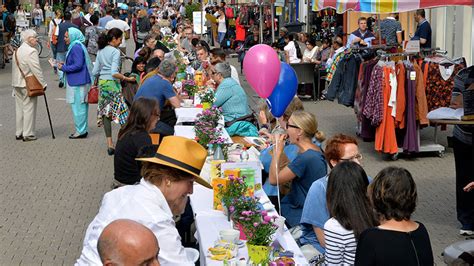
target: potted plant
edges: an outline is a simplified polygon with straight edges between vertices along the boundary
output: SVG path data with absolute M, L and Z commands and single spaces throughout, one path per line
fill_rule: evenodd
M 230 214 L 235 211 L 235 206 L 233 206 L 234 200 L 246 194 L 247 190 L 247 186 L 244 180 L 245 177 L 236 177 L 230 174 L 228 178 L 229 180 L 226 186 L 220 186 L 218 190 L 218 197 L 221 199 L 224 211 L 225 211 L 230 221 Z
M 195 81 L 193 80 L 186 80 L 182 82 L 182 85 L 183 89 L 191 99 L 198 90 L 198 87 L 195 85 Z
M 240 231 L 240 238 L 241 240 L 245 240 L 247 239 L 244 231 L 239 219 L 242 217 L 242 212 L 246 211 L 247 210 L 257 210 L 258 200 L 257 198 L 242 195 L 242 196 L 233 199 L 229 208 L 229 211 L 231 211 L 231 217 L 234 224 L 234 228 Z
M 263 265 L 268 264 L 270 256 L 272 236 L 278 228 L 278 225 L 274 223 L 276 217 L 267 215 L 269 214 L 265 211 L 255 210 L 242 211 L 239 219 L 247 238 L 247 245 L 249 257 L 253 264 L 261 264 Z
M 207 149 L 208 144 L 223 142 L 222 137 L 222 128 L 218 126 L 218 122 L 222 114 L 222 112 L 220 108 L 213 107 L 213 108 L 205 110 L 201 113 L 197 115 L 197 120 L 194 127 L 195 135 L 195 140 L 205 148 Z
M 208 88 L 199 93 L 199 96 L 201 100 L 202 105 L 204 110 L 209 109 L 212 105 L 214 103 L 215 99 L 214 91 L 212 89 Z

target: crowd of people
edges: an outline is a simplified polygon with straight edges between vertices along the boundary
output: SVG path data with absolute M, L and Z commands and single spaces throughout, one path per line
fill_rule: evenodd
M 223 42 L 227 31 L 225 2 L 208 8 L 206 16 L 211 15 L 211 45 L 194 34 L 191 22 L 185 15 L 184 5 L 154 4 L 147 10 L 126 5 L 114 6 L 95 0 L 84 6 L 70 2 L 64 10 L 56 10 L 53 17 L 51 9 L 44 7 L 49 38 L 59 82 L 58 87 L 65 87 L 66 101 L 71 107 L 75 128 L 69 139 L 85 139 L 88 135 L 88 93 L 93 85 L 98 85 L 97 125 L 104 128 L 108 155 L 114 155 L 114 190 L 105 194 L 99 211 L 86 231 L 83 250 L 76 265 L 147 263 L 192 265 L 182 242 L 180 230 L 176 226 L 175 218 L 187 214 L 188 195 L 192 193 L 194 181 L 210 189 L 211 185 L 198 175 L 207 157 L 207 150 L 193 140 L 173 136 L 176 119 L 174 109 L 182 106 L 182 90 L 173 85 L 177 75 L 178 53 L 191 60 L 187 66 L 204 73 L 207 88 L 215 90 L 214 106 L 222 108 L 226 129 L 230 136 L 263 136 L 270 144 L 260 148 L 260 159 L 264 167 L 264 191 L 273 200 L 281 194 L 281 213 L 301 248 L 313 263 L 323 262 L 328 265 L 432 265 L 434 261 L 428 233 L 423 223 L 411 219 L 417 204 L 417 189 L 413 177 L 406 169 L 393 167 L 384 168 L 373 178 L 367 176 L 361 164 L 363 158 L 354 137 L 342 134 L 331 136 L 328 140 L 320 128 L 315 115 L 304 110 L 302 102 L 295 97 L 282 117 L 274 118 L 265 104 L 260 105 L 257 124 L 246 119 L 252 114 L 245 91 L 241 86 L 237 69 L 227 62 L 225 49 L 210 47 Z M 24 78 L 32 73 L 46 89 L 36 48 L 37 33 L 32 29 L 21 32 L 22 43 L 13 57 L 12 83 L 16 101 L 16 140 L 35 141 L 36 97 L 28 97 Z M 273 47 L 282 54 L 281 59 L 289 63 L 310 62 L 327 66 L 344 47 L 356 45 L 369 45 L 374 36 L 367 29 L 367 19 L 358 20 L 359 28 L 350 35 L 345 46 L 341 37 L 323 40 L 320 47 L 305 33 L 290 33 L 284 28 L 279 29 L 280 37 Z M 242 59 L 246 49 L 261 42 L 256 26 L 244 29 L 239 36 Z M 399 28 L 390 16 L 386 22 L 391 41 L 400 42 Z M 123 59 L 134 51 L 131 72 L 124 71 Z M 113 139 L 112 122 L 121 125 L 115 145 Z M 429 46 L 431 37 L 419 32 L 418 37 L 423 45 Z M 43 13 L 37 10 L 33 16 L 37 27 L 42 23 Z M 150 133 L 158 133 L 161 137 L 158 147 L 154 146 Z M 277 136 L 270 134 L 278 126 L 287 133 Z M 425 25 L 424 11 L 418 13 L 420 25 Z M 128 38 L 133 38 L 135 47 L 128 47 Z M 465 186 L 466 193 L 473 188 L 474 184 Z M 15 16 L 22 16 L 20 7 Z

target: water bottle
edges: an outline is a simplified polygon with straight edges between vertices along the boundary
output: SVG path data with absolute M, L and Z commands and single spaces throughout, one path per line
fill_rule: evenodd
M 240 155 L 240 158 L 241 162 L 248 161 L 249 157 L 249 154 L 246 147 L 243 147 L 242 151 Z
M 225 160 L 223 151 L 221 145 L 217 144 L 215 148 L 214 154 L 213 155 L 213 159 L 216 160 Z

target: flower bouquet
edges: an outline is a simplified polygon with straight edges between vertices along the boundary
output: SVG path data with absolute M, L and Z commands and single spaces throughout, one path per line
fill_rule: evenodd
M 239 178 L 241 177 L 236 177 L 232 175 L 228 176 L 228 181 L 226 185 L 218 185 L 218 197 L 221 201 L 223 205 L 224 209 L 227 209 L 228 215 L 230 218 L 230 214 L 235 211 L 234 200 L 241 197 L 247 192 L 247 186 L 244 181 L 245 177 Z
M 166 35 L 163 36 L 162 42 L 165 46 L 171 50 L 175 49 L 177 45 L 175 41 L 171 35 L 166 34 Z
M 243 211 L 238 219 L 247 238 L 247 245 L 249 257 L 254 264 L 260 264 L 264 265 L 269 262 L 270 256 L 272 237 L 278 228 L 278 225 L 274 223 L 276 217 L 267 215 L 269 214 L 265 211 L 255 210 L 249 210 Z
M 240 239 L 242 240 L 246 240 L 246 236 L 242 226 L 239 219 L 242 217 L 242 212 L 244 212 L 248 210 L 257 210 L 258 208 L 258 199 L 248 196 L 241 196 L 237 198 L 234 198 L 230 204 L 229 209 L 231 213 L 231 217 L 233 222 L 234 222 L 234 228 L 240 231 Z
M 196 92 L 198 91 L 198 87 L 195 85 L 195 81 L 193 80 L 186 80 L 182 82 L 182 86 L 183 90 L 187 93 L 188 96 L 193 97 Z
M 203 109 L 207 109 L 211 107 L 215 100 L 215 95 L 214 91 L 210 88 L 207 88 L 199 92 L 199 97 L 203 106 Z
M 195 140 L 205 148 L 207 149 L 208 144 L 217 144 L 224 143 L 224 139 L 221 137 L 222 133 L 222 128 L 218 126 L 218 122 L 222 114 L 221 108 L 212 107 L 211 109 L 203 110 L 203 112 L 197 115 L 197 120 L 194 127 L 195 135 Z

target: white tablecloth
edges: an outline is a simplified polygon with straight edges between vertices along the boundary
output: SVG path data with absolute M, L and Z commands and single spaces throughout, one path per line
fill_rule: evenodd
M 200 251 L 200 261 L 201 265 L 223 265 L 224 262 L 212 260 L 207 256 L 208 252 L 207 253 L 208 248 L 214 246 L 214 242 L 219 239 L 219 231 L 225 229 L 232 228 L 230 223 L 225 215 L 220 211 L 212 210 L 213 191 L 200 185 L 194 185 L 194 193 L 190 196 L 192 209 L 195 215 L 196 227 L 197 228 L 196 237 L 199 243 Z M 308 265 L 308 263 L 294 240 L 287 229 L 282 236 L 278 239 L 281 245 L 286 249 L 294 252 L 294 259 L 297 265 Z M 248 259 L 248 253 L 246 245 L 240 247 L 237 255 L 237 259 L 244 258 Z M 262 194 L 261 198 L 265 201 L 269 199 L 266 195 Z
M 176 125 L 180 125 L 185 122 L 195 122 L 197 118 L 197 115 L 202 112 L 202 108 L 176 108 L 175 111 L 177 119 Z
M 194 126 L 188 126 L 176 125 L 174 128 L 175 132 L 174 133 L 175 136 L 180 136 L 185 137 L 191 139 L 195 139 L 195 135 Z M 233 143 L 233 142 L 229 135 L 227 131 L 223 128 L 222 132 L 222 136 L 226 141 L 226 143 Z

